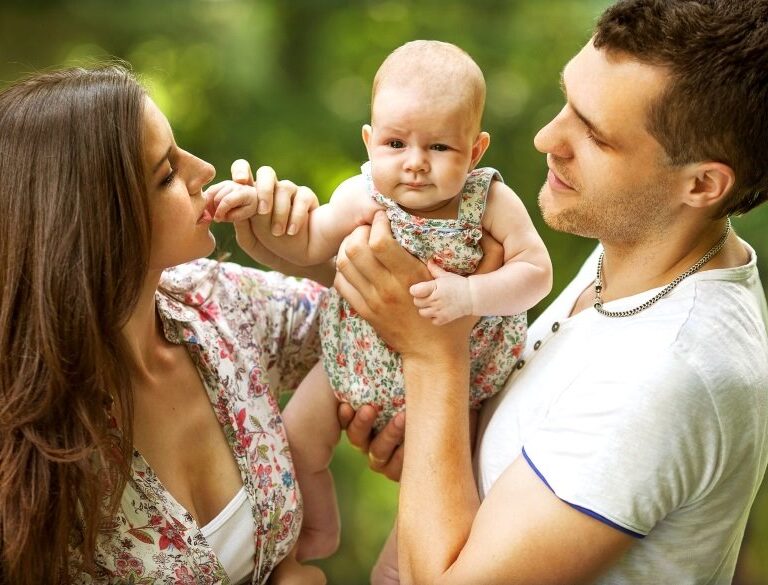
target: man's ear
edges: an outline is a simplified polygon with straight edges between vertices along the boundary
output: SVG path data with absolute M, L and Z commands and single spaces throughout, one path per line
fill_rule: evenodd
M 691 175 L 688 184 L 688 188 L 684 195 L 683 203 L 693 208 L 721 208 L 728 197 L 736 179 L 734 170 L 728 165 L 718 162 L 697 163 L 693 166 Z
M 490 136 L 488 132 L 480 132 L 475 142 L 472 147 L 472 157 L 469 170 L 473 170 L 487 150 L 490 144 Z
M 372 128 L 370 124 L 366 124 L 362 126 L 362 139 L 365 145 L 368 154 L 368 158 L 371 159 L 371 153 L 370 144 L 372 136 Z

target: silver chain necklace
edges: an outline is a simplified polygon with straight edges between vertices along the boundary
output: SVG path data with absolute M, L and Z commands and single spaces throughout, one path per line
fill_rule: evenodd
M 603 308 L 603 302 L 600 295 L 602 291 L 603 273 L 602 267 L 604 255 L 604 250 L 600 255 L 598 260 L 596 277 L 594 283 L 594 288 L 595 296 L 593 306 L 597 312 L 607 317 L 626 317 L 635 315 L 648 308 L 665 296 L 682 281 L 698 271 L 705 264 L 721 251 L 725 243 L 731 229 L 731 225 L 730 218 L 728 218 L 726 224 L 725 230 L 720 238 L 712 248 L 699 260 L 687 270 L 678 276 L 653 297 L 637 307 L 630 310 L 620 311 L 608 311 Z

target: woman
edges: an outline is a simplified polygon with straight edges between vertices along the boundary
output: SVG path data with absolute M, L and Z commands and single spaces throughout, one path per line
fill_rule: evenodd
M 315 571 L 272 570 L 294 547 L 301 520 L 301 506 L 280 415 L 273 394 L 276 388 L 291 388 L 317 359 L 316 308 L 323 289 L 314 283 L 200 259 L 214 251 L 208 203 L 201 188 L 214 177 L 214 167 L 178 147 L 165 117 L 125 69 L 109 66 L 93 70 L 73 69 L 38 75 L 0 91 L 0 265 L 0 528 L 2 538 L 0 582 L 17 584 L 66 583 L 267 583 L 323 582 Z M 259 174 L 258 190 L 302 212 L 317 203 L 313 193 L 276 180 L 268 170 Z M 237 226 L 240 244 L 260 261 L 271 261 L 252 238 L 247 224 Z M 320 267 L 313 276 L 328 283 L 332 272 Z M 285 225 L 285 214 L 274 213 L 273 223 Z

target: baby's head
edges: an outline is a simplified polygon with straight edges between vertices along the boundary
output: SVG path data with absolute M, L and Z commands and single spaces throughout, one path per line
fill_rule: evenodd
M 412 41 L 393 51 L 380 66 L 373 83 L 371 117 L 371 125 L 363 126 L 363 137 L 372 166 L 373 179 L 377 190 L 393 199 L 408 210 L 427 211 L 441 208 L 460 193 L 467 174 L 479 161 L 490 143 L 488 134 L 480 130 L 485 98 L 485 82 L 481 70 L 468 54 L 454 45 L 437 41 Z

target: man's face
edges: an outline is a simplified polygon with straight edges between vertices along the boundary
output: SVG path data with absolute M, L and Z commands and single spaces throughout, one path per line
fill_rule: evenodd
M 662 236 L 666 227 L 673 221 L 677 204 L 675 195 L 682 187 L 682 173 L 667 164 L 663 148 L 646 130 L 647 110 L 666 85 L 665 69 L 640 63 L 620 54 L 608 54 L 595 48 L 590 41 L 565 67 L 561 78 L 566 104 L 554 119 L 537 134 L 534 141 L 537 149 L 547 155 L 548 175 L 539 197 L 539 204 L 546 223 L 555 229 L 619 244 L 633 244 Z

